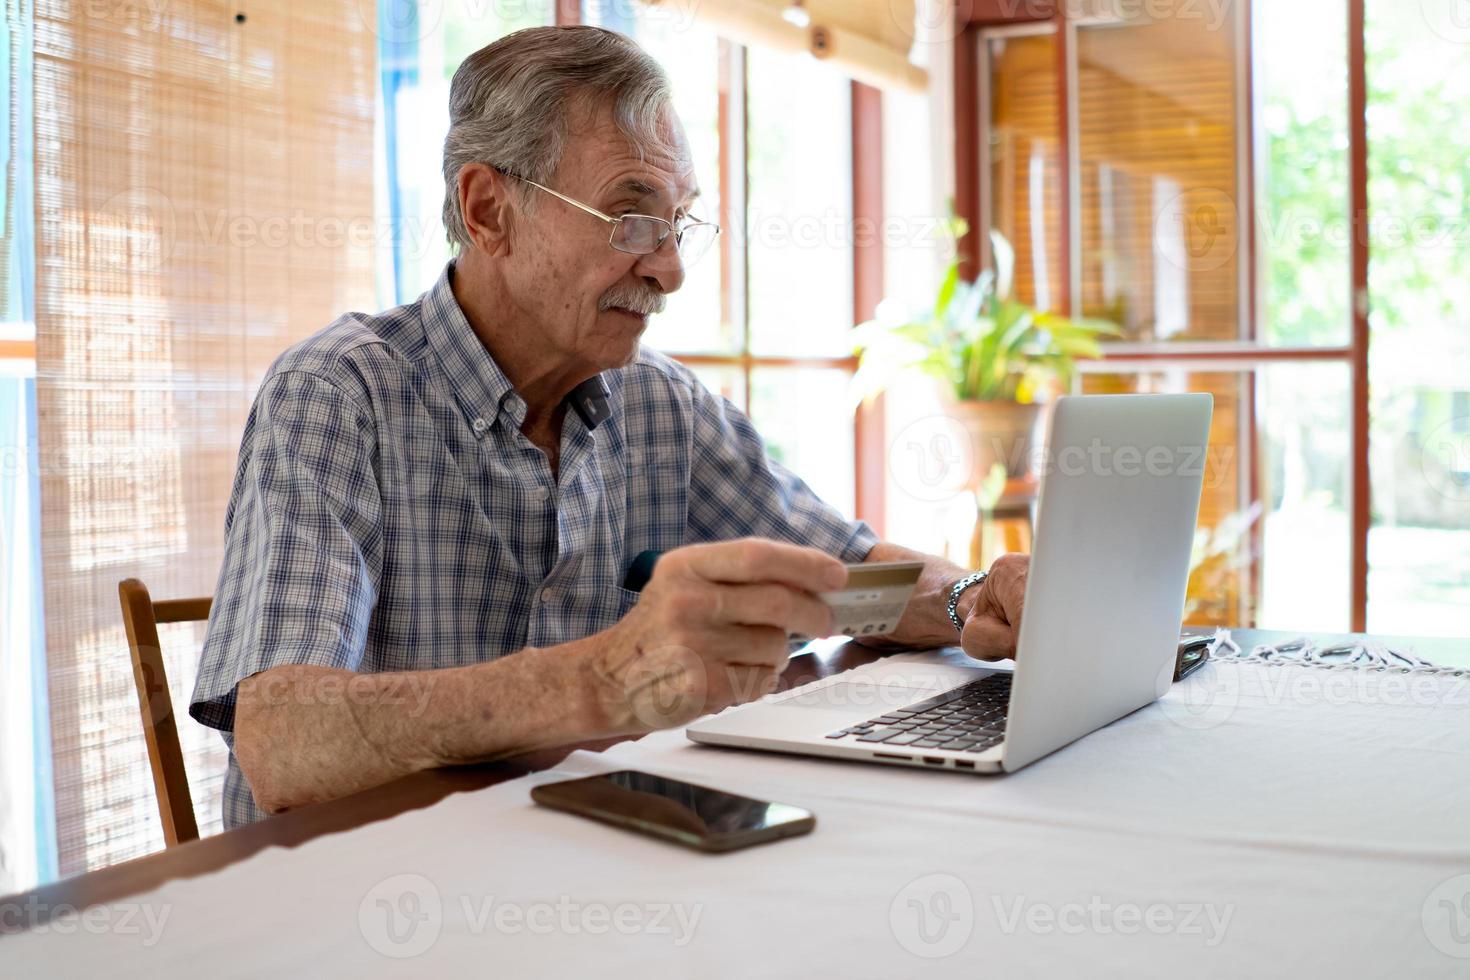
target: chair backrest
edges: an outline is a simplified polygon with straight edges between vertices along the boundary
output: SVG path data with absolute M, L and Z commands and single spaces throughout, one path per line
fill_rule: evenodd
M 144 583 L 136 579 L 126 579 L 119 584 L 120 603 L 129 646 L 140 711 L 166 844 L 171 847 L 198 838 L 198 830 L 183 760 L 157 627 L 161 623 L 207 621 L 212 601 L 210 597 L 153 602 Z

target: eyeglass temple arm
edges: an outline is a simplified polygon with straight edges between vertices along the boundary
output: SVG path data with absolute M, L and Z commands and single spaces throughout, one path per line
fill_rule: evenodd
M 612 224 L 620 223 L 620 218 L 608 215 L 600 211 L 530 179 L 507 173 L 507 175 L 536 187 L 581 210 Z M 714 222 L 702 221 L 693 221 L 688 223 L 681 228 L 676 227 L 660 218 L 654 218 L 667 224 L 675 235 L 682 239 L 683 232 L 696 225 L 712 227 L 716 236 L 722 232 L 721 226 Z
M 550 194 L 567 203 L 583 211 L 612 224 L 618 223 L 619 219 L 604 213 L 600 211 L 541 184 L 523 177 L 516 177 L 519 179 Z

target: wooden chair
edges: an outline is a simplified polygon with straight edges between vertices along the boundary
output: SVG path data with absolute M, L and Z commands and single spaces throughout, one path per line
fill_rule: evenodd
M 119 584 L 120 604 L 130 650 L 135 684 L 166 845 L 170 847 L 199 838 L 198 830 L 183 760 L 157 627 L 161 623 L 193 622 L 207 620 L 212 602 L 210 597 L 153 602 L 146 586 L 137 579 L 126 579 Z

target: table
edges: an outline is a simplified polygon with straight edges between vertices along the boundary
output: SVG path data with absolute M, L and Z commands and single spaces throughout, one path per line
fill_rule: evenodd
M 502 762 L 425 771 L 338 800 L 294 810 L 254 824 L 81 875 L 53 882 L 0 900 L 0 910 L 25 909 L 25 915 L 0 914 L 0 934 L 19 931 L 48 920 L 59 911 L 79 910 L 150 890 L 170 880 L 194 877 L 224 868 L 271 846 L 292 847 L 325 834 L 347 830 L 433 804 L 453 794 L 481 789 L 533 772 L 552 768 L 575 749 L 601 750 L 625 739 L 610 739 L 535 753 Z M 845 641 L 813 644 L 814 650 L 791 658 L 778 688 L 784 690 L 877 660 L 882 654 Z
M 480 789 L 559 764 L 571 748 L 530 755 L 506 762 L 423 772 L 335 802 L 308 807 L 244 828 L 194 842 L 124 864 L 47 885 L 0 901 L 0 931 L 19 931 L 47 920 L 53 915 L 146 892 L 172 880 L 190 878 L 227 867 L 271 846 L 292 847 L 329 833 L 354 828 L 435 803 L 451 795 Z M 879 653 L 836 640 L 792 659 L 782 679 L 783 689 L 878 660 Z M 1448 664 L 1470 666 L 1470 641 L 1412 641 L 1421 655 Z M 1236 630 L 1236 638 L 1242 645 L 1283 640 L 1290 633 Z M 621 740 L 608 740 L 581 747 L 603 749 Z

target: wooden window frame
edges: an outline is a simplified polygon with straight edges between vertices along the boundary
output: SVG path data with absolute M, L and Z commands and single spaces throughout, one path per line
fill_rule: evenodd
M 1167 368 L 1253 372 L 1267 364 L 1281 362 L 1345 363 L 1349 369 L 1351 429 L 1350 476 L 1350 630 L 1366 631 L 1368 595 L 1368 535 L 1372 520 L 1369 471 L 1368 176 L 1366 116 L 1365 0 L 1346 0 L 1348 24 L 1349 205 L 1353 237 L 1350 262 L 1351 325 L 1348 345 L 1317 347 L 1266 347 L 1260 343 L 1257 276 L 1259 256 L 1255 215 L 1253 51 L 1250 1 L 1240 5 L 1238 67 L 1242 86 L 1237 175 L 1249 220 L 1242 236 L 1241 341 L 1237 343 L 1156 343 L 1108 345 L 1102 360 L 1083 366 L 1083 370 L 1133 374 Z M 1080 243 L 1080 170 L 1077 151 L 1076 21 L 1068 15 L 1068 4 L 1040 3 L 1020 5 L 978 0 L 969 6 L 957 5 L 953 84 L 955 145 L 956 209 L 972 230 L 959 244 L 962 275 L 973 279 L 985 262 L 983 125 L 984 121 L 985 38 L 994 31 L 1043 30 L 1057 37 L 1059 155 L 1063 180 L 1061 277 L 1065 308 L 1076 312 Z M 1240 449 L 1245 453 L 1243 499 L 1256 500 L 1259 492 L 1255 389 L 1249 384 L 1241 406 L 1246 428 Z M 1243 596 L 1253 596 L 1259 582 L 1262 527 L 1253 527 L 1252 563 Z

